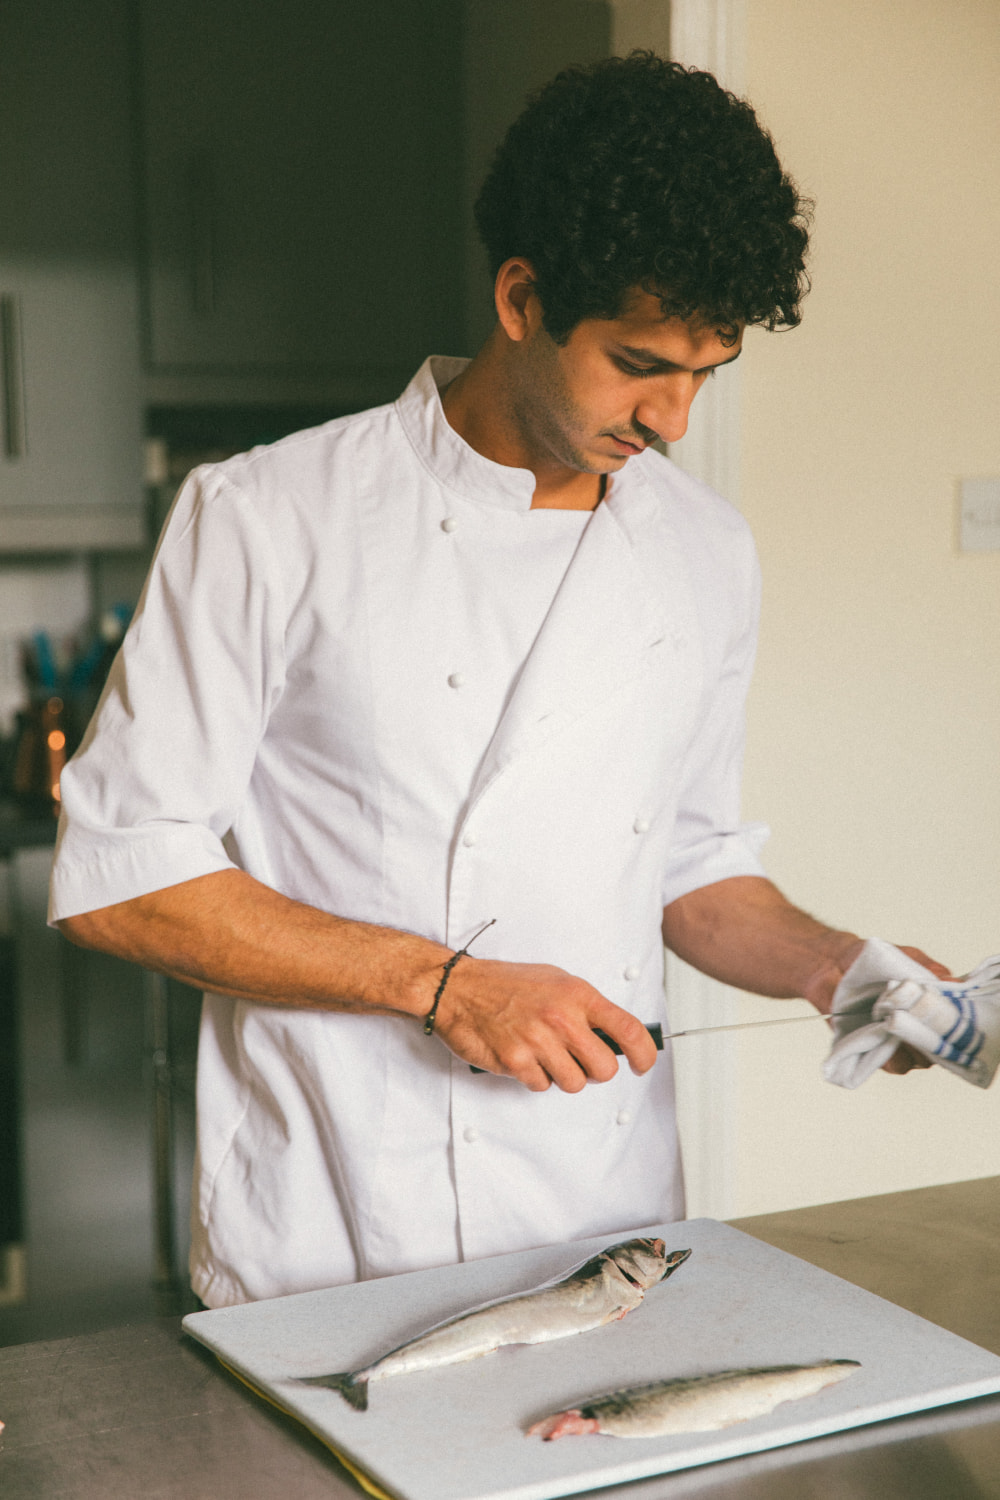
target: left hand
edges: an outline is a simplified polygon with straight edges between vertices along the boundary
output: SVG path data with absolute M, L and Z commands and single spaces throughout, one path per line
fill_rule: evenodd
M 829 1017 L 835 991 L 841 979 L 863 948 L 863 939 L 850 940 L 851 935 L 843 934 L 845 941 L 835 956 L 827 958 L 811 979 L 806 991 L 806 997 Z M 893 1054 L 882 1067 L 882 1071 L 894 1074 L 903 1074 L 915 1069 L 930 1068 L 932 1059 L 901 1041 Z M 945 979 L 953 977 L 946 967 L 916 947 L 897 944 L 901 951 L 929 970 L 938 978 Z
M 932 1064 L 932 1060 L 922 1053 L 906 1044 L 901 1042 L 894 1053 L 882 1067 L 882 1071 L 894 1074 L 903 1074 L 915 1068 L 929 1068 Z M 897 945 L 900 950 L 932 972 L 937 978 L 946 979 L 953 977 L 948 969 L 918 948 L 904 945 Z
M 768 879 L 756 876 L 733 876 L 702 887 L 677 898 L 663 910 L 663 937 L 668 948 L 696 968 L 729 986 L 776 998 L 804 998 L 828 1016 L 840 981 L 864 947 L 864 939 L 854 933 L 827 926 L 791 904 Z M 926 1057 L 901 1042 L 884 1070 L 899 1073 L 931 1065 Z M 948 969 L 918 948 L 899 945 L 901 950 L 942 980 L 952 977 Z

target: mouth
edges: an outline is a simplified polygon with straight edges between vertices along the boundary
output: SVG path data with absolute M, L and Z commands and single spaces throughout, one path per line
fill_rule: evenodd
M 643 1268 L 641 1264 L 623 1265 L 619 1261 L 619 1269 L 628 1281 L 634 1286 L 642 1290 L 648 1289 L 650 1284 L 648 1268 Z M 642 1252 L 659 1260 L 666 1256 L 665 1243 L 662 1239 L 645 1239 L 637 1242 Z M 659 1276 L 654 1276 L 655 1281 Z
M 624 439 L 614 434 L 606 434 L 617 448 L 619 452 L 627 456 L 632 456 L 645 450 L 645 443 L 638 443 Z

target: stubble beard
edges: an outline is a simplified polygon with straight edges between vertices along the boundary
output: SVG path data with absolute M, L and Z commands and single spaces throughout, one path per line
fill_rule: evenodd
M 613 471 L 620 466 L 615 459 L 589 455 L 579 444 L 578 434 L 586 432 L 586 417 L 568 393 L 558 361 L 557 345 L 552 344 L 552 349 L 538 349 L 532 362 L 532 378 L 525 383 L 516 402 L 517 420 L 529 444 L 536 454 L 545 456 L 568 468 L 582 473 L 598 475 Z

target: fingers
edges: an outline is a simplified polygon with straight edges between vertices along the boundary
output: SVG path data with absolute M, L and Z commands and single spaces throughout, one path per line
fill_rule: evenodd
M 918 948 L 905 945 L 897 945 L 903 953 L 912 958 L 929 970 L 939 979 L 948 979 L 953 977 L 950 970 Z
M 904 1043 L 900 1043 L 895 1052 L 882 1067 L 882 1071 L 894 1074 L 904 1074 L 914 1069 L 924 1069 L 932 1067 L 932 1060 L 917 1050 Z
M 571 1021 L 560 1012 L 533 1018 L 525 1023 L 523 1032 L 517 1038 L 503 1039 L 496 1046 L 498 1066 L 490 1069 L 515 1078 L 533 1091 L 541 1091 L 553 1084 L 563 1092 L 574 1094 L 583 1090 L 589 1082 L 606 1082 L 615 1077 L 618 1069 L 618 1058 L 584 1020 Z
M 489 1070 L 515 1079 L 534 1092 L 543 1092 L 553 1084 L 562 1091 L 573 1094 L 580 1092 L 589 1081 L 588 1076 L 568 1049 L 555 1043 L 544 1034 L 539 1034 L 536 1040 L 520 1040 L 498 1048 L 497 1066 Z
M 656 1060 L 656 1048 L 643 1023 L 605 998 L 586 981 L 550 966 L 467 959 L 454 973 L 437 1014 L 437 1035 L 460 1057 L 485 1070 L 514 1078 L 533 1091 L 543 1091 L 553 1084 L 566 1093 L 578 1093 L 590 1082 L 607 1082 L 617 1074 L 618 1058 L 594 1030 L 599 1028 L 618 1045 L 635 1073 L 646 1073 Z
M 599 1017 L 590 1016 L 570 1022 L 560 1013 L 550 1015 L 526 1032 L 528 1046 L 506 1055 L 507 1070 L 530 1088 L 547 1087 L 549 1080 L 564 1092 L 577 1093 L 589 1083 L 606 1083 L 617 1075 L 619 1058 L 596 1032 L 600 1030 L 616 1042 L 634 1073 L 645 1074 L 657 1060 L 657 1049 L 645 1026 L 630 1014 L 604 1002 L 607 1009 L 602 1009 Z
M 657 1048 L 646 1026 L 633 1015 L 604 1000 L 601 1019 L 592 1019 L 591 1024 L 598 1027 L 617 1043 L 634 1073 L 640 1075 L 645 1074 L 657 1061 Z M 608 1054 L 610 1050 L 602 1045 L 602 1054 Z

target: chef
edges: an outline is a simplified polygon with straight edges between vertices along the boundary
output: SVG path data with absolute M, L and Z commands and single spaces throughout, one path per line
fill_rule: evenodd
M 798 911 L 766 878 L 758 858 L 761 830 L 739 822 L 742 716 L 755 642 L 759 582 L 752 540 L 736 511 L 649 446 L 679 439 L 698 388 L 739 357 L 745 325 L 797 323 L 805 234 L 800 203 L 749 107 L 724 94 L 711 77 L 638 53 L 558 76 L 511 129 L 476 208 L 495 268 L 496 328 L 473 361 L 429 358 L 398 400 L 192 473 L 177 498 L 131 627 L 84 745 L 66 770 L 50 915 L 69 937 L 203 987 L 191 1270 L 195 1292 L 212 1307 L 641 1226 L 684 1215 L 670 1054 L 658 1056 L 645 1026 L 664 1019 L 663 944 L 723 981 L 774 996 L 804 996 L 824 1009 L 861 942 Z

